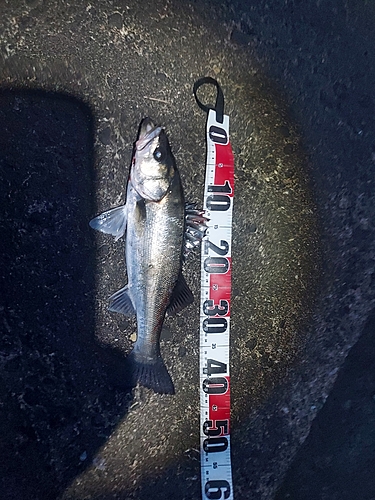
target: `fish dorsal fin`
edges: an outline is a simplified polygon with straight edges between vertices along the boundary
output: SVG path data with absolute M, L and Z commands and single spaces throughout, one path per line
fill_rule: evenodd
M 114 236 L 116 241 L 123 236 L 126 230 L 127 222 L 127 212 L 126 205 L 124 205 L 107 211 L 99 215 L 93 219 L 89 222 L 90 226 L 94 229 Z
M 206 224 L 208 220 L 204 215 L 204 211 L 197 209 L 195 205 L 190 203 L 185 203 L 185 224 L 184 247 L 184 259 L 189 254 L 191 250 L 192 250 L 200 245 L 202 240 L 205 235 L 207 228 Z
M 172 316 L 174 315 L 192 303 L 193 303 L 194 299 L 193 295 L 185 280 L 185 279 L 181 271 L 179 276 L 174 288 L 169 305 L 167 309 L 168 314 Z
M 126 286 L 114 293 L 110 298 L 109 309 L 110 311 L 120 313 L 130 317 L 135 316 L 136 312 L 131 299 L 129 295 L 129 288 L 127 284 Z

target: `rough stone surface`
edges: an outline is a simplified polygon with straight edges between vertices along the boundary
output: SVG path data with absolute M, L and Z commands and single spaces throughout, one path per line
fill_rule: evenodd
M 273 499 L 291 462 L 324 404 L 350 348 L 355 344 L 374 305 L 374 99 L 374 34 L 375 8 L 371 2 L 306 1 L 161 1 L 109 0 L 70 2 L 33 0 L 0 3 L 0 190 L 3 203 L 0 219 L 2 240 L 1 285 L 1 437 L 0 485 L 4 499 L 60 499 L 199 498 L 198 304 L 167 320 L 161 350 L 176 384 L 177 396 L 158 396 L 140 387 L 128 395 L 112 382 L 133 342 L 135 323 L 107 311 L 107 298 L 126 281 L 122 244 L 88 229 L 89 218 L 123 202 L 132 146 L 140 119 L 148 114 L 166 127 L 181 173 L 187 198 L 197 203 L 202 198 L 205 154 L 203 115 L 192 97 L 192 85 L 199 76 L 210 75 L 218 79 L 224 90 L 236 162 L 236 189 L 233 242 L 232 379 L 232 452 L 235 498 Z M 184 274 L 197 298 L 199 287 L 199 255 L 187 261 Z M 326 490 L 323 481 L 314 498 L 342 498 L 338 482 Z M 287 480 L 279 495 L 309 498 Z

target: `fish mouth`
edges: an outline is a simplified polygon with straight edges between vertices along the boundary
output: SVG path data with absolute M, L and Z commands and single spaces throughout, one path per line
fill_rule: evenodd
M 153 140 L 160 135 L 161 131 L 162 131 L 162 127 L 156 126 L 152 120 L 148 116 L 141 121 L 138 138 L 135 144 L 137 151 L 141 151 Z

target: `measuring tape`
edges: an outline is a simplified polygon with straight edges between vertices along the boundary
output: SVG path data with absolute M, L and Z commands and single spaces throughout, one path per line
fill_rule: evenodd
M 193 90 L 198 105 L 208 114 L 206 128 L 207 154 L 204 199 L 204 209 L 209 220 L 207 224 L 208 228 L 202 243 L 201 260 L 200 338 L 200 427 L 202 499 L 233 499 L 233 491 L 230 446 L 230 390 L 229 351 L 231 300 L 231 252 L 232 218 L 234 187 L 234 159 L 229 139 L 229 117 L 224 114 L 224 96 L 217 81 L 209 77 L 199 79 L 194 85 Z M 217 95 L 215 107 L 204 106 L 197 97 L 197 89 L 204 84 L 216 85 Z

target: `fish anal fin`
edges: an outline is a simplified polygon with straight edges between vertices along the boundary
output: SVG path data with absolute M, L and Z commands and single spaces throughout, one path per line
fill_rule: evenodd
M 135 316 L 136 314 L 131 298 L 129 295 L 129 288 L 127 284 L 126 286 L 116 292 L 110 297 L 109 302 L 109 311 L 120 313 L 125 315 L 131 317 Z
M 193 295 L 191 291 L 186 282 L 181 271 L 171 296 L 170 302 L 167 308 L 168 314 L 172 316 L 176 314 L 189 305 L 193 303 L 194 299 Z

